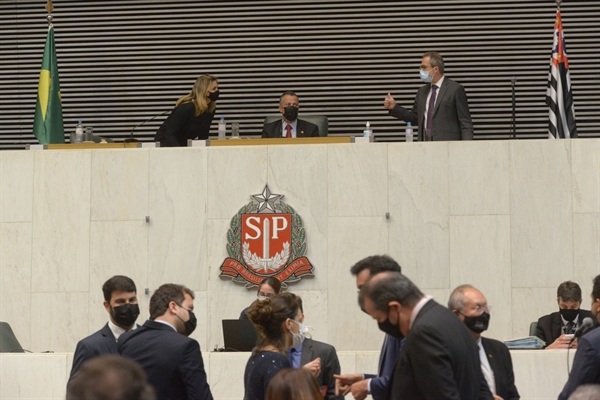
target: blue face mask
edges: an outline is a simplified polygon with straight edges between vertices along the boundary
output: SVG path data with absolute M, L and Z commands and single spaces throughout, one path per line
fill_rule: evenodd
M 431 82 L 433 78 L 433 76 L 429 74 L 432 70 L 427 71 L 421 70 L 420 71 L 420 79 L 427 83 Z

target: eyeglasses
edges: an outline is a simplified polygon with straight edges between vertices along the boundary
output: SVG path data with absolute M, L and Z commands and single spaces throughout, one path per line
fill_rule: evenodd
M 473 309 L 478 312 L 480 312 L 478 311 L 490 313 L 492 307 L 489 305 L 480 305 L 478 304 L 473 307 Z
M 274 297 L 276 295 L 272 294 L 267 294 L 260 292 L 259 294 L 258 292 L 257 299 L 261 301 L 262 301 L 269 298 L 269 299 Z
M 297 103 L 285 103 L 280 105 L 284 108 L 291 106 L 297 108 L 299 108 L 299 104 Z

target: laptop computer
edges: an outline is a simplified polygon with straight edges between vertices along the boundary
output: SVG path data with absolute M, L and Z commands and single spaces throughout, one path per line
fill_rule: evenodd
M 224 351 L 235 351 L 242 352 L 251 351 L 256 345 L 258 335 L 251 321 L 242 319 L 243 320 L 236 319 L 234 320 L 222 320 L 223 335 L 224 341 Z

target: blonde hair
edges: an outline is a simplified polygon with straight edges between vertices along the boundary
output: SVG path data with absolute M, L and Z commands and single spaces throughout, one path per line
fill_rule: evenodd
M 206 97 L 211 84 L 216 81 L 218 82 L 217 78 L 209 74 L 205 74 L 199 77 L 198 77 L 190 93 L 179 98 L 176 103 L 176 106 L 186 103 L 193 102 L 195 106 L 195 117 L 205 112 L 214 112 L 217 103 L 212 101 L 208 104 Z

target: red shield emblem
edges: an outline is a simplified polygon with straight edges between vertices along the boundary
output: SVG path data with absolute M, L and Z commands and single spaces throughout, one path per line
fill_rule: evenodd
M 312 275 L 313 267 L 305 255 L 307 250 L 306 235 L 302 220 L 293 208 L 282 201 L 283 195 L 273 194 L 266 185 L 261 194 L 251 196 L 254 200 L 241 208 L 236 215 L 232 218 L 227 236 L 228 241 L 227 250 L 229 257 L 225 259 L 220 268 L 221 272 L 220 277 L 229 278 L 238 283 L 244 283 L 247 288 L 257 286 L 264 278 L 273 276 L 283 283 L 284 288 L 289 283 L 300 281 L 301 277 L 305 275 Z
M 278 214 L 244 214 L 242 217 L 242 256 L 246 265 L 259 274 L 269 274 L 280 269 L 287 264 L 290 257 L 291 237 L 291 229 L 292 225 L 291 214 Z

